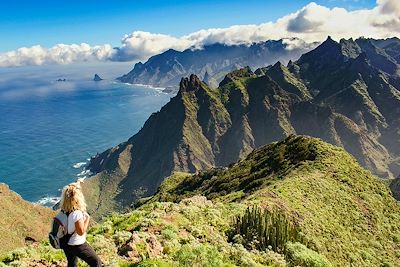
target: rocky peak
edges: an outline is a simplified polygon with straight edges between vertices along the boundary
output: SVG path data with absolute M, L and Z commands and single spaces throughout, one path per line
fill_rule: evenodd
M 321 49 L 319 50 L 339 51 L 340 47 L 341 47 L 339 43 L 335 41 L 329 36 L 328 37 L 316 50 Z
M 279 61 L 273 65 L 272 68 L 273 69 L 277 70 L 281 70 L 285 68 L 285 66 Z
M 315 50 L 314 50 L 310 52 L 314 52 L 314 54 L 317 54 L 323 52 L 335 52 L 340 51 L 340 44 L 332 39 L 331 36 L 328 36 L 326 40 L 319 45 Z
M 362 50 L 358 44 L 351 38 L 347 40 L 345 39 L 341 39 L 340 42 L 342 54 L 346 56 L 348 58 L 356 58 L 362 51 Z
M 202 83 L 198 77 L 196 75 L 192 74 L 191 74 L 189 78 L 186 77 L 181 79 L 180 83 L 180 87 L 179 92 L 183 93 L 184 92 L 195 92 L 202 88 Z
M 299 60 L 300 63 L 304 62 L 313 61 L 311 62 L 320 61 L 330 61 L 331 58 L 337 58 L 338 56 L 342 56 L 341 49 L 341 45 L 335 41 L 329 36 L 328 37 L 328 38 L 315 49 L 301 56 Z

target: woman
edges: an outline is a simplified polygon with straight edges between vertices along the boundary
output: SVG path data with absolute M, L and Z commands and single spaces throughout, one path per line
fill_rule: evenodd
M 86 210 L 86 205 L 84 197 L 81 190 L 81 186 L 82 180 L 78 180 L 78 182 L 67 185 L 63 190 L 61 198 L 61 210 L 68 214 L 68 234 L 72 234 L 67 245 L 63 249 L 68 261 L 68 267 L 77 267 L 77 258 L 79 258 L 86 262 L 91 267 L 95 267 L 102 266 L 102 263 L 100 259 L 86 241 L 86 233 L 89 225 L 90 217 Z

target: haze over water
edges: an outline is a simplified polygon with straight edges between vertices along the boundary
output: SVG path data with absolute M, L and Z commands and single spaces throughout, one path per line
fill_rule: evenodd
M 151 113 L 157 111 L 169 100 L 171 96 L 154 89 L 118 83 L 113 79 L 128 69 L 127 64 L 118 64 L 114 67 L 104 66 L 108 71 L 103 75 L 99 73 L 106 80 L 99 82 L 92 81 L 95 69 L 87 66 L 66 67 L 62 66 L 54 66 L 46 68 L 4 69 L 0 70 L 0 164 L 0 181 L 7 184 L 25 199 L 34 202 L 51 205 L 52 201 L 47 197 L 57 197 L 60 189 L 66 184 L 75 180 L 84 167 L 84 163 L 93 155 L 126 140 L 140 129 Z M 65 82 L 56 82 L 59 78 L 68 80 Z

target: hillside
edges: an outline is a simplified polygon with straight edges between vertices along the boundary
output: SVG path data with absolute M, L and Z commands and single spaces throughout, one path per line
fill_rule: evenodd
M 139 198 L 152 195 L 164 179 L 174 171 L 195 172 L 218 166 L 226 166 L 251 152 L 255 148 L 281 139 L 291 134 L 304 134 L 320 138 L 329 143 L 345 148 L 365 167 L 381 178 L 392 179 L 400 174 L 400 77 L 393 70 L 393 66 L 398 68 L 398 62 L 368 39 L 342 40 L 338 43 L 329 38 L 317 48 L 303 55 L 295 62 L 289 62 L 287 66 L 280 63 L 253 71 L 248 67 L 228 73 L 216 89 L 211 89 L 195 75 L 181 80 L 179 93 L 158 112 L 151 115 L 141 130 L 127 141 L 92 158 L 88 168 L 97 175 L 91 179 L 88 194 L 93 210 L 100 216 L 111 210 L 122 210 L 134 204 Z
M 219 82 L 228 73 L 235 69 L 246 66 L 250 66 L 256 68 L 271 64 L 279 60 L 283 62 L 298 59 L 302 53 L 306 52 L 313 48 L 317 44 L 309 44 L 297 39 L 283 39 L 285 40 L 270 41 L 255 43 L 248 45 L 232 45 L 218 44 L 207 45 L 201 48 L 195 48 L 187 49 L 181 52 L 171 49 L 161 54 L 153 56 L 145 63 L 138 62 L 131 71 L 118 79 L 123 82 L 130 83 L 151 85 L 157 87 L 169 87 L 169 90 L 178 90 L 181 77 L 195 74 L 212 87 L 217 87 Z M 292 47 L 291 43 L 296 43 L 298 46 Z
M 0 183 L 0 237 L 0 254 L 22 246 L 28 243 L 35 243 L 43 240 L 47 238 L 48 233 L 52 219 L 54 215 L 54 211 L 39 205 L 35 205 L 23 200 L 20 196 L 9 189 L 7 185 Z
M 264 146 L 252 152 L 246 157 L 224 169 L 213 169 L 195 174 L 176 173 L 164 181 L 153 198 L 141 200 L 140 207 L 125 214 L 115 214 L 90 230 L 87 238 L 108 266 L 287 266 L 398 266 L 400 247 L 400 207 L 392 197 L 387 187 L 376 177 L 361 167 L 355 159 L 341 148 L 325 143 L 318 139 L 302 136 L 290 136 L 284 140 Z M 300 229 L 301 241 L 288 242 L 285 250 L 257 249 L 257 237 L 251 242 L 246 242 L 246 236 L 230 234 L 235 227 L 235 216 L 244 214 L 247 207 L 257 206 L 285 217 Z M 64 267 L 65 261 L 63 254 L 44 245 L 25 248 L 3 256 L 0 260 L 7 265 L 49 266 L 53 264 Z

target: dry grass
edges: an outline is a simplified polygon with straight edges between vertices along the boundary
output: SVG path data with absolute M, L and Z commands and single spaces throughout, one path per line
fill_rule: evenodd
M 26 238 L 31 239 L 36 241 L 40 241 L 46 238 L 50 229 L 51 221 L 55 213 L 55 212 L 50 209 L 24 201 L 19 195 L 13 192 L 4 184 L 0 184 L 0 245 L 0 253 L 3 253 L 19 247 L 24 246 L 26 242 Z

